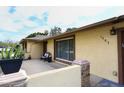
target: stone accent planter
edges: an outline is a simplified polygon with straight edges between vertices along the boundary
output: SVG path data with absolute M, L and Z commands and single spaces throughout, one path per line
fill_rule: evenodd
M 84 87 L 89 87 L 90 85 L 90 63 L 86 60 L 75 60 L 75 62 L 74 60 L 72 64 L 74 65 L 74 64 L 82 66 L 81 67 L 81 86 Z

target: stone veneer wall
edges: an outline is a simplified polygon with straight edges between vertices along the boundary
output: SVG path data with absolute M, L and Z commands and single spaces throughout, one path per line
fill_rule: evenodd
M 76 64 L 81 66 L 81 86 L 84 87 L 89 87 L 90 85 L 90 63 L 86 60 L 79 60 L 81 61 L 76 60 L 71 64 Z

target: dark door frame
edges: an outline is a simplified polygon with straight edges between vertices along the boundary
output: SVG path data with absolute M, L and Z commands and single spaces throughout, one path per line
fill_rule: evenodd
M 43 41 L 43 54 L 47 52 L 47 41 Z
M 124 32 L 124 28 L 120 28 L 116 30 L 117 32 L 117 36 L 118 50 L 118 74 L 119 82 L 120 84 L 124 84 L 124 63 L 122 53 L 122 34 L 121 34 L 123 30 Z

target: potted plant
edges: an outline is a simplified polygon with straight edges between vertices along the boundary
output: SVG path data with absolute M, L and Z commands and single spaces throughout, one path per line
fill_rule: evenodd
M 20 45 L 17 45 L 16 47 L 8 49 L 9 48 L 3 49 L 2 48 L 1 55 L 0 65 L 2 70 L 4 74 L 8 74 L 18 72 L 20 70 L 22 63 L 24 55 L 24 51 L 23 53 L 22 49 Z

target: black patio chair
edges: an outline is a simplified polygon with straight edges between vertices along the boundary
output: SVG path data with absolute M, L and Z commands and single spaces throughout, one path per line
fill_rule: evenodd
M 50 52 L 46 52 L 46 54 L 45 52 L 43 56 L 41 56 L 41 60 L 47 61 L 48 62 L 52 62 L 52 56 Z

